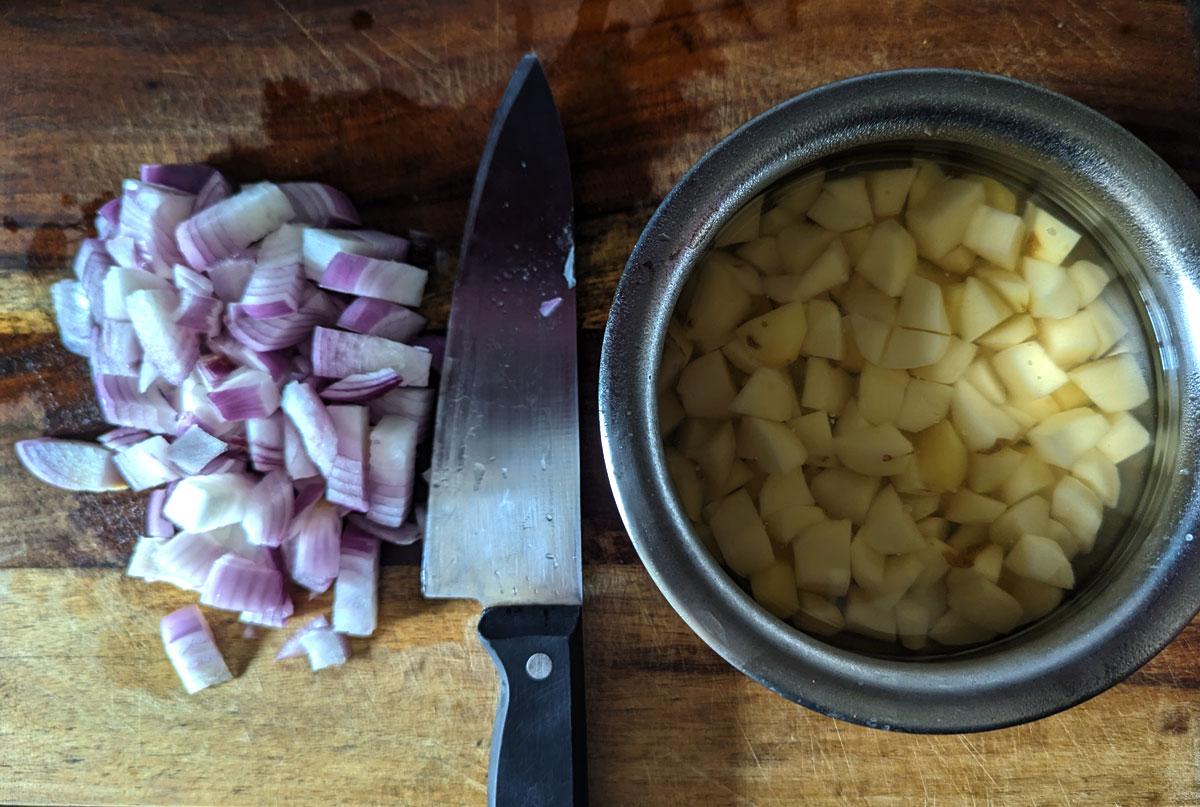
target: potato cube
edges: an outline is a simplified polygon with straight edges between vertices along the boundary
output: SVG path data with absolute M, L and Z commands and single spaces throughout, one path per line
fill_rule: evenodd
M 792 505 L 813 505 L 814 501 L 802 471 L 799 467 L 785 473 L 771 474 L 766 477 L 759 493 L 759 510 L 761 515 L 765 517 Z
M 926 542 L 910 515 L 905 511 L 903 503 L 896 491 L 891 485 L 885 485 L 873 501 L 857 537 L 878 552 L 886 555 L 901 554 L 918 551 L 925 547 Z
M 1038 337 L 1045 348 L 1047 353 L 1060 367 L 1071 368 L 1095 355 L 1098 344 L 1097 332 L 1091 312 L 1085 309 L 1073 315 L 1062 319 L 1043 319 L 1038 322 Z
M 662 358 L 659 367 L 659 372 L 656 382 L 656 390 L 660 392 L 674 388 L 683 369 L 688 364 L 688 358 L 680 347 L 673 341 L 669 339 L 664 343 Z
M 844 290 L 839 296 L 839 302 L 847 315 L 859 314 L 867 318 L 891 325 L 895 323 L 898 303 L 896 299 L 885 294 L 874 287 L 861 275 L 855 274 L 846 285 Z
M 986 282 L 1015 312 L 1024 312 L 1028 310 L 1030 299 L 1030 288 L 1022 276 L 1013 271 L 1009 271 L 991 266 L 985 266 L 977 269 L 975 273 L 977 277 Z
M 1027 253 L 1036 259 L 1054 264 L 1061 264 L 1080 239 L 1080 234 L 1049 213 L 1032 203 L 1027 203 L 1024 220 L 1028 234 Z
M 961 488 L 949 496 L 947 500 L 945 516 L 949 521 L 960 524 L 990 524 L 998 518 L 1006 511 L 1005 503 L 977 493 L 967 488 Z
M 972 385 L 963 379 L 954 385 L 954 396 L 951 403 L 951 421 L 968 449 L 976 452 L 989 450 L 1000 440 L 1014 440 L 1019 428 L 1012 417 L 990 402 Z
M 934 365 L 944 356 L 949 346 L 951 337 L 944 334 L 921 331 L 897 326 L 892 331 L 888 339 L 880 364 L 885 367 L 896 369 L 909 369 Z
M 984 190 L 981 184 L 959 179 L 947 179 L 931 188 L 920 201 L 910 201 L 906 216 L 906 222 L 922 255 L 934 259 L 940 258 L 962 243 L 967 228 L 976 211 L 984 203 Z
M 921 649 L 928 645 L 927 636 L 933 624 L 945 611 L 944 596 L 937 599 L 930 598 L 923 590 L 920 594 L 909 593 L 897 603 L 894 610 L 898 637 L 903 646 L 912 650 Z
M 967 484 L 973 490 L 979 493 L 989 493 L 999 490 L 1006 480 L 1016 472 L 1024 456 L 1008 446 L 988 453 L 974 453 L 969 456 Z
M 779 248 L 778 241 L 775 237 L 765 236 L 744 243 L 737 248 L 736 253 L 739 258 L 751 264 L 765 274 L 777 274 L 783 270 L 783 263 Z
M 1001 577 L 1000 586 L 1021 604 L 1022 612 L 1021 624 L 1028 624 L 1044 617 L 1056 608 L 1062 601 L 1064 594 L 1062 589 L 1034 580 L 1006 572 Z
M 823 187 L 824 177 L 824 170 L 819 170 L 801 177 L 786 184 L 773 194 L 773 203 L 786 209 L 798 216 L 804 216 L 819 196 Z
M 689 417 L 708 418 L 724 418 L 730 415 L 729 407 L 738 393 L 729 368 L 721 351 L 714 351 L 700 356 L 685 367 L 681 373 L 676 389 L 684 409 Z
M 873 225 L 840 234 L 840 238 L 849 258 L 851 266 L 856 265 L 864 252 L 873 229 Z
M 1075 580 L 1072 566 L 1060 547 L 1056 542 L 1043 536 L 1029 534 L 1021 537 L 1011 549 L 1005 559 L 1005 567 L 1017 575 L 1063 589 L 1070 589 L 1074 587 Z
M 1003 482 L 1000 488 L 1000 498 L 1007 504 L 1015 504 L 1034 494 L 1042 491 L 1054 484 L 1055 478 L 1050 466 L 1034 451 L 1024 449 L 1018 453 L 1023 456 L 1018 466 Z
M 1120 492 L 1120 476 L 1116 465 L 1097 447 L 1083 454 L 1071 469 L 1072 474 L 1086 485 L 1100 500 L 1107 507 L 1116 507 Z
M 785 424 L 747 416 L 742 418 L 738 426 L 737 439 L 738 456 L 744 459 L 753 459 L 765 473 L 783 473 L 799 467 L 804 463 L 807 455 L 803 443 Z
M 863 417 L 871 424 L 893 423 L 898 419 L 909 380 L 908 374 L 902 370 L 887 369 L 873 364 L 867 364 L 859 376 L 858 387 L 858 408 Z
M 970 571 L 993 583 L 997 583 L 1001 574 L 1004 555 L 1004 548 L 996 544 L 992 543 L 985 546 L 977 552 L 972 561 Z
M 989 206 L 1006 213 L 1015 213 L 1017 205 L 1016 195 L 1012 190 L 999 181 L 991 177 L 979 174 L 971 174 L 963 177 L 964 179 L 977 182 L 983 185 L 985 193 L 985 203 Z
M 941 505 L 941 495 L 934 493 L 925 494 L 906 494 L 901 496 L 905 511 L 917 522 L 920 528 L 920 522 L 938 511 Z M 945 537 L 940 535 L 930 536 L 925 537 Z
M 658 394 L 657 400 L 659 427 L 659 435 L 667 438 L 684 419 L 686 415 L 676 393 L 668 389 Z
M 725 268 L 743 287 L 753 298 L 763 295 L 763 287 L 762 276 L 754 266 L 724 251 L 710 251 L 702 257 L 700 263 L 702 268 L 708 265 L 717 265 Z
M 698 278 L 687 311 L 686 323 L 688 337 L 711 348 L 722 341 L 724 337 L 749 315 L 751 304 L 751 296 L 733 272 L 724 263 L 702 262 L 697 268 Z
M 977 358 L 964 374 L 963 380 L 969 383 L 977 390 L 990 402 L 998 405 L 1005 404 L 1009 398 L 1006 388 L 988 361 L 983 358 Z
M 893 424 L 882 424 L 834 437 L 834 449 L 838 459 L 848 468 L 864 475 L 888 476 L 901 472 L 911 460 L 913 446 Z
M 851 579 L 850 559 L 851 525 L 847 520 L 819 522 L 803 530 L 792 543 L 796 583 L 800 590 L 835 598 L 846 594 Z
M 855 344 L 863 357 L 873 363 L 878 364 L 882 361 L 888 340 L 891 334 L 891 328 L 885 323 L 856 314 L 849 316 Z
M 864 476 L 842 468 L 831 468 L 822 471 L 811 480 L 811 492 L 817 503 L 827 515 L 834 519 L 847 519 L 856 524 L 862 524 L 865 520 L 880 483 L 880 478 Z
M 865 178 L 874 216 L 877 220 L 900 215 L 917 172 L 915 167 L 884 169 L 868 172 Z
M 931 260 L 937 267 L 946 273 L 954 275 L 962 275 L 968 273 L 975 265 L 978 257 L 967 247 L 960 245 L 951 250 L 943 256 Z
M 820 357 L 839 361 L 844 354 L 841 314 L 836 304 L 827 300 L 813 299 L 806 303 L 807 332 L 801 350 L 803 355 Z
M 924 562 L 920 552 L 891 556 L 886 558 L 882 580 L 878 589 L 870 593 L 878 598 L 881 605 L 885 604 L 894 606 L 914 585 L 924 568 Z
M 694 459 L 699 466 L 705 483 L 705 500 L 718 499 L 724 495 L 724 484 L 729 475 L 735 459 L 736 447 L 733 425 L 728 421 L 723 421 L 713 433 L 710 441 L 696 451 Z
M 913 275 L 909 279 L 904 289 L 897 314 L 896 324 L 909 328 L 943 334 L 951 334 L 950 322 L 946 312 L 941 287 L 936 283 L 925 278 Z
M 709 523 L 726 564 L 738 575 L 748 578 L 755 573 L 770 566 L 775 560 L 774 552 L 762 521 L 748 493 L 742 488 L 719 502 L 713 510 Z
M 800 438 L 805 447 L 808 458 L 805 463 L 810 466 L 827 467 L 836 461 L 833 449 L 833 438 L 828 415 L 825 411 L 815 411 L 792 420 L 789 425 Z
M 782 421 L 790 420 L 798 414 L 799 406 L 791 378 L 783 371 L 768 367 L 759 367 L 750 377 L 730 405 L 730 411 L 735 414 L 748 415 L 769 420 Z
M 921 559 L 923 567 L 913 584 L 913 589 L 920 589 L 932 587 L 944 577 L 950 568 L 948 558 L 952 553 L 951 548 L 940 539 L 930 539 L 924 549 L 913 554 Z M 943 520 L 939 519 L 944 524 L 948 524 Z
M 758 237 L 760 229 L 760 220 L 764 198 L 760 195 L 755 197 L 739 209 L 721 228 L 714 239 L 712 246 L 717 248 L 749 241 Z
M 1091 261 L 1080 260 L 1073 263 L 1067 270 L 1068 277 L 1075 286 L 1082 305 L 1086 306 L 1096 299 L 1104 290 L 1111 278 L 1106 270 Z
M 761 366 L 755 353 L 742 338 L 735 336 L 719 348 L 720 352 L 731 365 L 743 373 L 750 375 Z
M 835 419 L 833 431 L 836 452 L 836 442 L 837 438 L 868 428 L 873 425 L 862 416 L 856 398 L 850 398 Z
M 1046 535 L 1050 513 L 1050 503 L 1042 496 L 1034 495 L 1012 505 L 989 526 L 989 536 L 992 542 L 1006 548 L 1013 546 L 1022 535 L 1029 534 Z
M 1060 411 L 1070 409 L 1088 406 L 1091 402 L 1087 395 L 1073 382 L 1069 382 L 1056 390 L 1051 397 L 1058 406 Z
M 842 317 L 843 346 L 843 356 L 840 363 L 843 369 L 852 373 L 859 373 L 865 365 L 866 361 L 858 348 L 850 322 L 849 317 Z
M 951 611 L 958 614 L 969 622 L 998 633 L 1006 633 L 1014 629 L 1020 622 L 1022 614 L 1020 603 L 996 584 L 980 575 L 968 573 L 959 578 L 960 582 L 948 587 L 947 603 Z
M 911 432 L 922 431 L 947 418 L 954 392 L 951 386 L 921 379 L 912 379 L 905 388 L 904 398 L 895 422 L 901 430 Z
M 957 560 L 956 567 L 969 563 L 971 557 L 989 542 L 988 537 L 988 525 L 980 523 L 958 525 L 947 542 Z
M 675 434 L 675 445 L 685 457 L 694 460 L 704 451 L 718 428 L 724 421 L 707 419 L 687 418 L 678 428 Z
M 960 307 L 951 321 L 957 334 L 965 341 L 972 342 L 1009 318 L 1014 312 L 999 294 L 987 284 L 974 277 L 968 277 L 963 283 Z
M 984 627 L 972 623 L 955 611 L 948 609 L 933 625 L 929 631 L 929 638 L 943 645 L 950 646 L 963 646 L 981 643 L 996 637 L 996 632 Z
M 790 211 L 782 207 L 774 207 L 763 213 L 760 223 L 760 236 L 776 237 L 784 230 L 800 223 L 798 217 Z
M 756 492 L 749 487 L 755 478 L 755 473 L 746 462 L 735 458 L 723 483 L 716 488 L 717 494 L 711 498 L 715 499 L 725 496 L 745 486 L 753 496 Z
M 1025 243 L 1026 233 L 1025 226 L 1021 218 L 1011 213 L 1007 213 L 988 206 L 984 205 L 978 207 L 969 222 L 963 237 L 963 245 L 988 261 L 1006 270 L 1015 271 Z
M 822 228 L 805 223 L 795 223 L 780 230 L 777 237 L 778 247 L 785 272 L 795 275 L 801 275 L 813 265 L 817 258 L 827 251 L 830 246 L 837 238 L 836 234 Z
M 920 475 L 920 470 L 915 462 L 910 462 L 900 473 L 891 475 L 889 480 L 899 493 L 914 495 L 925 495 L 931 492 Z
M 1046 318 L 1061 319 L 1074 315 L 1082 306 L 1077 289 L 1067 276 L 1065 269 L 1055 264 L 1028 257 L 1021 262 L 1021 272 L 1030 289 L 1030 305 L 1029 312 L 1036 318 Z
M 1070 378 L 1096 405 L 1103 412 L 1114 413 L 1133 409 L 1149 400 L 1150 394 L 1144 375 L 1135 358 L 1130 354 L 1120 354 L 1094 361 L 1076 368 L 1070 372 Z
M 966 476 L 968 456 L 966 448 L 949 421 L 944 420 L 917 434 L 913 439 L 915 463 L 921 478 L 930 491 L 947 492 L 954 491 L 961 487 Z
M 1017 423 L 1018 427 L 1014 440 L 1020 440 L 1024 439 L 1030 429 L 1038 424 L 1037 419 L 1028 414 L 1026 411 L 1011 404 L 1005 404 L 1000 407 L 1013 421 Z
M 916 247 L 912 235 L 897 222 L 890 219 L 881 222 L 873 228 L 862 255 L 855 266 L 855 270 L 881 291 L 891 297 L 899 297 L 916 267 Z
M 1015 400 L 1034 400 L 1052 393 L 1068 381 L 1068 377 L 1047 354 L 1039 342 L 1025 342 L 997 353 L 992 360 L 992 365 Z
M 1107 416 L 1109 430 L 1095 446 L 1114 463 L 1119 463 L 1145 449 L 1150 443 L 1149 433 L 1139 421 L 1127 412 Z
M 882 641 L 894 641 L 896 637 L 894 606 L 889 598 L 881 598 L 873 597 L 865 591 L 856 587 L 850 588 L 845 607 L 845 625 L 846 629 L 857 634 Z
M 667 470 L 681 507 L 688 518 L 696 522 L 700 521 L 703 502 L 702 482 L 696 466 L 676 450 L 668 447 L 664 450 Z
M 770 276 L 763 280 L 763 287 L 767 295 L 772 299 L 779 302 L 802 302 L 808 300 L 845 282 L 849 277 L 849 258 L 841 242 L 834 240 L 807 269 L 799 273 L 788 273 Z
M 736 329 L 736 334 L 746 345 L 760 365 L 775 367 L 781 367 L 795 360 L 799 355 L 806 331 L 806 321 L 803 303 L 788 303 L 763 315 L 747 321 Z
M 833 604 L 820 595 L 799 591 L 800 610 L 791 618 L 791 623 L 801 630 L 821 636 L 829 636 L 840 632 L 844 626 L 844 619 L 840 610 Z
M 1069 529 L 1059 522 L 1049 518 L 1044 536 L 1052 540 L 1059 545 L 1068 560 L 1072 559 L 1083 550 L 1084 544 Z
M 923 201 L 925 197 L 932 188 L 940 184 L 945 179 L 945 175 L 940 167 L 931 161 L 918 159 L 913 161 L 913 166 L 917 170 L 909 190 L 907 204 L 910 207 Z
M 1036 421 L 1041 421 L 1064 410 L 1059 404 L 1054 395 L 1028 400 L 1015 400 L 1011 402 L 1013 408 L 1018 409 Z
M 1016 314 L 975 340 L 982 346 L 991 350 L 998 351 L 1002 350 L 1033 338 L 1037 333 L 1037 326 L 1033 318 L 1025 314 Z
M 1064 526 L 1078 539 L 1083 552 L 1090 552 L 1093 546 L 1103 518 L 1103 505 L 1094 492 L 1079 480 L 1071 476 L 1066 476 L 1057 483 L 1052 494 L 1051 507 L 1051 516 Z
M 860 587 L 872 591 L 878 591 L 883 585 L 886 556 L 872 548 L 868 542 L 857 536 L 851 541 L 851 569 L 853 582 Z
M 860 175 L 839 179 L 826 181 L 822 191 L 807 212 L 808 218 L 829 230 L 840 233 L 866 226 L 873 222 L 873 215 L 865 178 Z
M 776 560 L 769 566 L 753 574 L 750 578 L 751 592 L 756 601 L 772 614 L 782 619 L 787 619 L 799 611 L 799 602 L 794 571 L 788 562 Z
M 816 409 L 831 414 L 839 413 L 851 393 L 852 379 L 843 369 L 830 364 L 826 359 L 812 358 L 806 362 L 803 387 L 801 393 L 801 406 L 806 409 Z
M 1104 299 L 1096 299 L 1085 308 L 1091 315 L 1096 331 L 1097 342 L 1095 356 L 1099 356 L 1108 353 L 1128 332 L 1128 328 L 1124 322 Z
M 1088 408 L 1081 407 L 1051 415 L 1028 432 L 1028 439 L 1041 458 L 1052 465 L 1069 470 L 1088 450 L 1095 447 L 1109 430 L 1109 423 L 1102 415 Z
M 822 510 L 815 505 L 789 504 L 780 509 L 763 516 L 768 535 L 775 544 L 782 546 L 788 545 L 802 532 L 809 527 L 828 520 Z

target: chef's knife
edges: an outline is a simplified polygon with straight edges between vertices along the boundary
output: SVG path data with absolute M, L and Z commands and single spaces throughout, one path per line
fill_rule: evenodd
M 500 670 L 501 691 L 491 753 L 489 800 L 492 805 L 581 805 L 586 803 L 586 766 L 580 617 L 582 600 L 572 182 L 562 126 L 542 67 L 532 53 L 521 60 L 496 112 L 475 181 L 452 301 L 433 448 L 430 495 L 421 584 L 426 597 L 478 599 L 485 607 L 478 631 Z

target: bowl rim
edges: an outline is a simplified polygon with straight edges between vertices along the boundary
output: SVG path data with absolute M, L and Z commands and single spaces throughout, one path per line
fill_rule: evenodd
M 757 606 L 694 538 L 668 481 L 657 431 L 655 379 L 668 320 L 689 269 L 727 217 L 772 183 L 808 164 L 861 146 L 906 141 L 964 144 L 1019 156 L 1029 167 L 1085 187 L 1145 267 L 1146 294 L 1164 304 L 1163 341 L 1172 396 L 1161 396 L 1159 422 L 1192 423 L 1200 413 L 1200 241 L 1200 204 L 1175 173 L 1133 135 L 1096 111 L 1050 90 L 1002 76 L 956 69 L 917 68 L 867 74 L 811 89 L 755 117 L 719 142 L 681 178 L 650 219 L 631 254 L 615 293 L 602 348 L 599 384 L 600 429 L 605 462 L 619 511 L 640 557 L 659 589 L 691 628 L 734 667 L 782 696 L 828 715 L 867 726 L 921 733 L 980 731 L 1028 722 L 1084 701 L 1128 676 L 1165 646 L 1200 609 L 1200 552 L 1192 541 L 1200 515 L 1200 479 L 1184 470 L 1197 467 L 1197 441 L 1184 431 L 1163 475 L 1163 507 L 1137 529 L 1144 537 L 1104 590 L 1066 619 L 957 656 L 925 661 L 884 659 L 840 649 L 799 632 Z

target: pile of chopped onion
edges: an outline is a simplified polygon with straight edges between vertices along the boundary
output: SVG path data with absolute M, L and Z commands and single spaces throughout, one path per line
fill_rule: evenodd
M 206 165 L 145 165 L 96 216 L 97 237 L 83 241 L 74 265 L 75 279 L 54 283 L 51 296 L 65 347 L 88 359 L 101 411 L 114 428 L 94 443 L 43 437 L 16 443 L 21 464 L 47 484 L 74 491 L 150 490 L 146 526 L 132 553 L 128 575 L 197 592 L 204 606 L 238 612 L 240 621 L 257 626 L 285 628 L 298 593 L 334 591 L 332 622 L 319 616 L 289 638 L 279 658 L 306 654 L 314 670 L 346 661 L 350 651 L 345 636 L 369 636 L 376 630 L 380 540 L 405 545 L 421 538 L 421 526 L 413 505 L 417 444 L 430 431 L 433 403 L 430 375 L 438 356 L 418 338 L 426 320 L 410 308 L 421 303 L 428 273 L 406 262 L 410 240 L 357 227 L 360 218 L 345 194 L 321 183 L 258 183 L 235 190 L 219 172 Z M 163 618 L 163 646 L 189 693 L 231 679 L 201 609 L 190 605 Z

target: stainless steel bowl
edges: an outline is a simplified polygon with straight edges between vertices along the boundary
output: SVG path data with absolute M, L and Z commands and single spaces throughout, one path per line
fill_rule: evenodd
M 606 461 L 619 508 L 641 558 L 667 599 L 694 630 L 732 665 L 782 696 L 831 716 L 874 727 L 917 732 L 953 732 L 991 729 L 1037 719 L 1090 698 L 1129 675 L 1170 641 L 1200 608 L 1200 541 L 1193 542 L 1200 505 L 1197 476 L 1200 409 L 1200 207 L 1192 193 L 1160 159 L 1124 129 L 1082 104 L 1043 89 L 997 76 L 962 71 L 923 69 L 872 74 L 809 91 L 749 122 L 715 147 L 684 176 L 650 220 L 625 268 L 608 321 L 600 372 L 600 418 Z M 1118 541 L 1084 586 L 1054 613 L 1024 631 L 967 651 L 927 659 L 886 657 L 839 648 L 797 630 L 761 609 L 707 552 L 690 527 L 669 482 L 658 432 L 654 386 L 668 320 L 690 269 L 724 221 L 745 202 L 785 176 L 841 156 L 882 150 L 929 150 L 989 164 L 1038 186 L 1098 232 L 1094 233 L 1117 258 L 1156 354 L 1157 429 L 1140 501 Z

